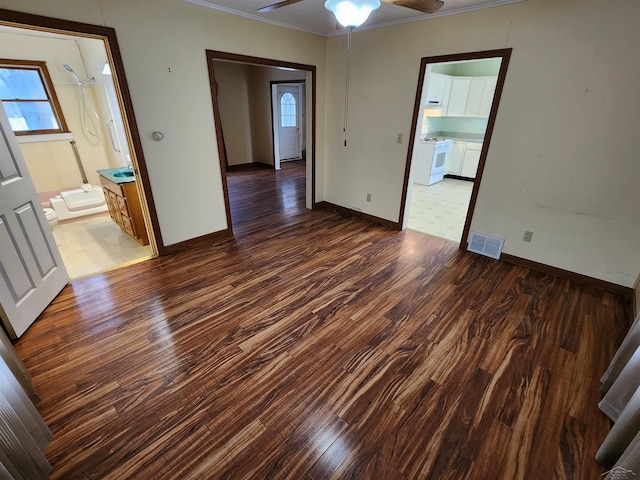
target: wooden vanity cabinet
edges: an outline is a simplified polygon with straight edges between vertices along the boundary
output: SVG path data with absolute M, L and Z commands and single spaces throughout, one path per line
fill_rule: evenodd
M 130 182 L 117 184 L 100 175 L 100 180 L 111 217 L 121 228 L 141 245 L 148 245 L 149 243 L 139 198 L 135 182 Z

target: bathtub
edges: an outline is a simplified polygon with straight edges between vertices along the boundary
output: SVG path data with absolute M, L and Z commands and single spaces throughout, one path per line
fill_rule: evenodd
M 49 200 L 51 205 L 57 215 L 59 220 L 67 220 L 108 211 L 108 208 L 102 188 L 100 186 L 84 184 L 81 189 L 76 189 L 68 191 L 64 191 Z

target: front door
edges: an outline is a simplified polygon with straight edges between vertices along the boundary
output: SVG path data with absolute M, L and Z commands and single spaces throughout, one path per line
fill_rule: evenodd
M 278 101 L 278 126 L 279 148 L 279 157 L 281 161 L 289 159 L 297 159 L 301 157 L 300 124 L 300 95 L 298 86 L 284 85 L 279 85 L 277 97 Z
M 12 338 L 19 338 L 69 281 L 68 276 L 40 203 L 34 186 L 14 135 L 9 125 L 4 109 L 0 107 L 0 318 Z

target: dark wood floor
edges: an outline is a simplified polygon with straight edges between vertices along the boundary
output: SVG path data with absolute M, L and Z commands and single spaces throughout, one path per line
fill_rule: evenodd
M 344 479 L 596 479 L 605 470 L 592 459 L 610 424 L 598 410 L 599 379 L 627 325 L 628 311 L 623 299 L 599 290 L 457 250 L 457 245 L 409 231 L 401 233 L 332 212 L 303 210 L 304 178 L 298 166 L 285 166 L 284 170 L 229 173 L 236 236 L 216 244 L 130 266 L 71 283 L 17 344 L 42 400 L 37 406 L 55 436 L 47 452 L 56 479 L 198 479 L 239 478 Z

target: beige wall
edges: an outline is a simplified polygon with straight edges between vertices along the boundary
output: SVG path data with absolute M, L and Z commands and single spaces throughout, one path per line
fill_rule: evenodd
M 253 135 L 255 151 L 255 158 L 262 163 L 273 165 L 274 161 L 273 130 L 272 110 L 271 109 L 271 88 L 270 86 L 272 81 L 290 81 L 305 80 L 305 73 L 298 71 L 284 71 L 273 68 L 259 67 L 252 67 L 251 83 L 253 92 L 252 101 L 252 115 Z
M 471 229 L 504 238 L 506 253 L 631 287 L 640 272 L 640 217 L 638 143 L 640 92 L 636 85 L 640 68 L 633 58 L 631 46 L 640 44 L 640 31 L 635 24 L 640 15 L 639 2 L 602 2 L 594 0 L 537 0 L 368 31 L 356 31 L 353 35 L 348 147 L 343 146 L 342 129 L 346 36 L 338 36 L 327 39 L 206 9 L 177 0 L 56 0 L 0 0 L 3 8 L 115 27 L 117 32 L 140 132 L 163 237 L 167 245 L 226 228 L 223 198 L 204 49 L 213 49 L 318 66 L 317 198 L 398 222 L 407 143 L 396 144 L 397 133 L 409 135 L 420 57 L 510 47 L 513 54 Z M 165 141 L 153 142 L 150 136 L 155 129 L 165 132 Z M 532 243 L 521 240 L 524 229 L 535 231 Z M 372 194 L 372 203 L 365 202 L 367 192 Z
M 380 29 L 354 32 L 352 44 L 351 86 L 348 147 L 342 147 L 342 121 L 346 37 L 331 37 L 328 43 L 326 200 L 389 220 L 398 221 L 407 144 L 396 144 L 396 133 L 409 133 L 421 57 L 510 47 L 513 53 L 471 230 L 505 238 L 504 252 L 631 288 L 640 270 L 640 204 L 638 144 L 640 92 L 636 85 L 640 69 L 629 48 L 640 43 L 640 32 L 635 19 L 640 18 L 640 2 L 602 2 L 595 0 L 530 0 L 522 3 Z M 531 244 L 521 241 L 524 230 L 535 232 Z M 372 203 L 366 202 L 366 193 L 372 193 Z
M 63 68 L 63 64 L 69 64 L 83 80 L 86 76 L 83 60 L 77 43 L 72 40 L 46 38 L 23 34 L 0 33 L 0 58 L 45 61 L 57 94 L 64 117 L 77 145 L 89 182 L 95 184 L 99 183 L 96 169 L 111 168 L 114 162 L 107 144 L 106 134 L 96 138 L 85 133 L 81 123 L 80 91 L 69 72 Z M 20 143 L 20 147 L 35 185 L 38 192 L 51 192 L 81 186 L 82 178 L 69 140 L 59 140 L 33 143 Z M 85 89 L 87 103 L 100 106 L 100 99 L 104 97 L 104 88 L 98 79 L 97 83 Z M 99 110 L 101 119 L 105 118 L 103 112 Z
M 147 165 L 154 199 L 164 243 L 169 245 L 227 228 L 205 51 L 209 49 L 314 65 L 318 67 L 319 92 L 324 92 L 325 38 L 253 21 L 177 0 L 56 0 L 0 0 L 0 6 L 7 9 L 113 27 L 117 33 Z M 165 134 L 164 140 L 155 143 L 150 135 L 157 130 Z M 319 134 L 323 137 L 324 111 L 321 107 L 319 114 Z M 324 158 L 322 146 L 318 148 L 318 158 Z M 324 96 L 319 94 L 318 103 L 324 105 Z M 324 187 L 318 182 L 318 192 Z
M 251 94 L 251 89 L 249 85 L 249 66 L 242 64 L 226 62 L 214 62 L 216 80 L 218 84 L 218 100 L 227 157 L 229 165 L 240 165 L 254 162 L 252 140 L 251 117 L 252 113 L 250 108 Z
M 635 315 L 640 315 L 640 275 L 639 275 L 634 286 L 635 306 Z
M 220 61 L 215 61 L 215 74 L 219 87 L 218 96 L 221 119 L 229 165 L 237 165 L 256 162 L 274 165 L 273 151 L 271 97 L 270 81 L 284 81 L 305 80 L 304 72 L 285 71 L 270 67 L 256 66 Z

